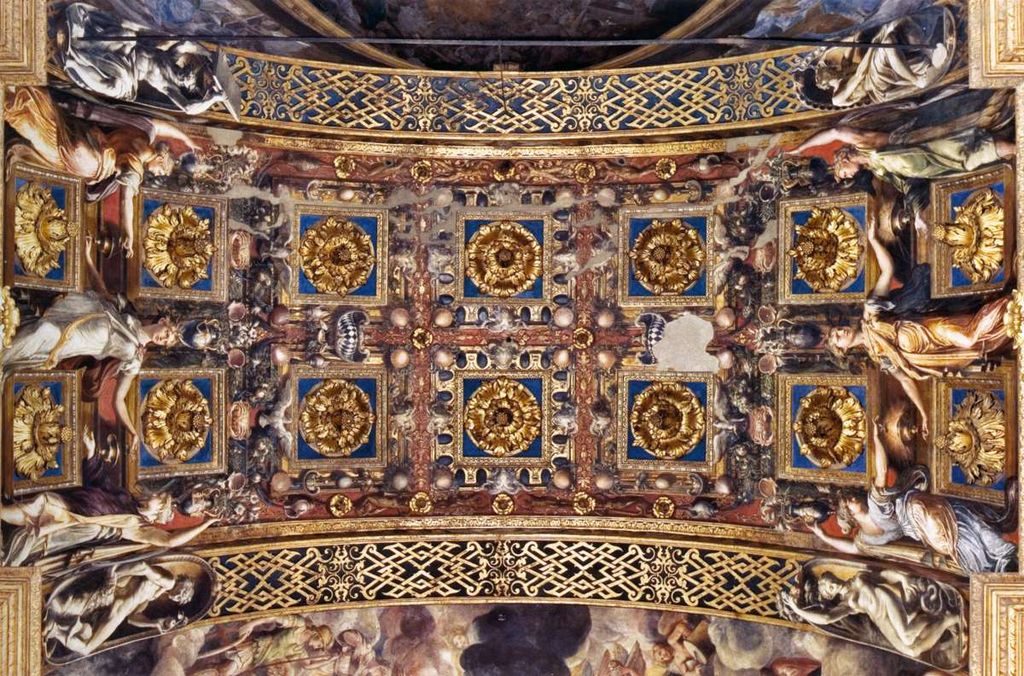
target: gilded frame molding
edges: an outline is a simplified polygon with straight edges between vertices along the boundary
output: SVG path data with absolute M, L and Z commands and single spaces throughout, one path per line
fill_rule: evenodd
M 775 422 L 775 463 L 777 476 L 782 479 L 813 482 L 826 482 L 834 484 L 866 487 L 872 478 L 870 456 L 874 443 L 870 428 L 872 416 L 870 410 L 871 398 L 868 394 L 868 376 L 811 373 L 779 374 L 776 381 L 776 410 L 779 414 Z M 814 469 L 793 467 L 792 458 L 794 439 L 792 407 L 793 403 L 792 388 L 795 384 L 818 387 L 837 386 L 860 386 L 865 388 L 865 414 L 866 434 L 864 447 L 865 469 L 862 473 L 819 467 Z
M 127 455 L 126 480 L 129 490 L 136 492 L 139 480 L 166 479 L 179 476 L 197 477 L 223 472 L 226 465 L 227 428 L 227 412 L 226 373 L 224 368 L 189 367 L 177 369 L 141 369 L 131 390 L 133 401 L 132 407 L 134 423 L 140 435 L 144 434 L 142 419 L 142 400 L 140 396 L 141 382 L 145 379 L 180 379 L 189 380 L 197 378 L 211 379 L 211 395 L 209 401 L 213 423 L 209 432 L 211 439 L 211 460 L 200 463 L 162 463 L 152 468 L 141 468 L 141 460 L 144 442 L 140 436 L 138 448 L 132 448 Z
M 623 308 L 672 307 L 713 307 L 716 291 L 713 287 L 713 273 L 716 263 L 712 234 L 715 226 L 715 208 L 713 204 L 688 204 L 683 205 L 659 207 L 629 206 L 620 208 L 618 216 L 618 249 L 616 253 L 617 271 L 617 288 L 618 304 Z M 658 220 L 671 220 L 689 216 L 703 217 L 705 221 L 703 274 L 705 278 L 705 293 L 697 295 L 664 295 L 634 296 L 629 293 L 629 280 L 632 273 L 632 265 L 630 259 L 630 224 L 632 219 L 639 218 Z
M 15 223 L 17 189 L 16 184 L 18 179 L 60 187 L 66 191 L 64 210 L 68 223 L 77 226 L 79 232 L 71 237 L 64 252 L 65 280 L 50 280 L 29 274 L 16 274 L 15 267 L 17 257 L 15 241 L 5 241 L 3 274 L 5 282 L 20 288 L 58 291 L 81 290 L 84 282 L 83 243 L 86 234 L 84 226 L 83 180 L 71 175 L 19 161 L 12 164 L 8 169 L 10 176 L 6 186 L 6 209 L 4 213 L 4 223 Z
M 128 263 L 128 287 L 130 295 L 146 299 L 187 299 L 197 301 L 226 301 L 228 269 L 227 259 L 228 243 L 227 222 L 228 199 L 219 196 L 184 193 L 147 188 L 141 188 L 135 199 L 135 222 L 137 231 L 134 239 L 135 255 Z M 210 264 L 210 290 L 188 289 L 146 286 L 142 282 L 145 271 L 145 255 L 144 242 L 148 225 L 144 215 L 144 205 L 147 200 L 154 200 L 173 207 L 206 208 L 213 210 L 214 218 L 210 225 L 214 249 Z
M 42 570 L 31 567 L 0 567 L 0 647 L 0 672 L 12 676 L 36 676 L 42 673 L 43 657 L 42 624 L 43 611 Z
M 794 199 L 780 198 L 779 213 L 780 245 L 778 255 L 778 298 L 781 305 L 811 305 L 836 303 L 862 302 L 868 296 L 878 274 L 877 266 L 866 239 L 866 230 L 876 218 L 875 201 L 868 193 L 859 192 L 839 195 Z M 860 272 L 863 276 L 864 289 L 860 291 L 814 292 L 803 294 L 792 293 L 791 289 L 794 278 L 793 260 L 788 252 L 795 242 L 793 214 L 805 212 L 817 207 L 846 209 L 860 207 L 865 210 L 865 222 L 859 225 L 864 250 Z
M 926 259 L 931 265 L 932 296 L 937 297 L 954 297 L 996 291 L 1003 288 L 1016 252 L 1016 242 L 1014 228 L 1006 228 L 1007 224 L 1016 223 L 1015 175 L 1011 166 L 1003 162 L 993 167 L 966 175 L 930 181 L 930 224 L 942 224 L 952 222 L 956 214 L 950 208 L 949 199 L 955 193 L 967 190 L 976 190 L 1001 181 L 1004 185 L 1003 207 L 1004 211 L 1003 280 L 957 287 L 952 284 L 953 257 L 950 247 L 937 241 L 931 236 L 917 242 L 925 248 Z
M 387 209 L 369 205 L 343 205 L 312 201 L 301 201 L 296 203 L 291 219 L 291 262 L 294 268 L 287 291 L 287 297 L 281 301 L 304 305 L 316 305 L 326 302 L 330 302 L 367 307 L 378 307 L 388 304 L 388 275 L 386 274 L 389 248 L 389 214 Z M 301 291 L 299 278 L 302 268 L 300 249 L 302 238 L 302 219 L 306 216 L 350 218 L 371 218 L 377 220 L 374 269 L 377 277 L 373 296 L 319 292 L 311 293 Z
M 290 370 L 289 395 L 292 402 L 293 412 L 291 416 L 290 429 L 293 436 L 293 443 L 282 459 L 282 469 L 290 473 L 311 470 L 329 471 L 335 469 L 349 469 L 362 468 L 377 471 L 387 465 L 390 433 L 389 409 L 387 399 L 389 375 L 383 365 L 347 365 L 316 368 L 304 365 L 291 365 Z M 377 389 L 375 412 L 375 458 L 329 457 L 323 456 L 319 459 L 302 459 L 298 457 L 298 445 L 301 434 L 300 427 L 301 410 L 304 402 L 299 396 L 299 380 L 307 379 L 329 380 L 333 379 L 350 380 L 359 378 L 371 378 L 375 380 Z
M 1014 87 L 1024 83 L 1024 4 L 1019 0 L 970 0 L 968 15 L 969 49 L 969 78 L 971 88 L 1003 88 Z
M 974 676 L 1024 676 L 1024 578 L 1019 574 L 975 574 L 970 578 L 970 673 Z

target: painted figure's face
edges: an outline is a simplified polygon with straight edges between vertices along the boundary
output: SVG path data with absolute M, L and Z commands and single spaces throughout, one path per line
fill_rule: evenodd
M 171 600 L 180 605 L 184 605 L 188 603 L 192 600 L 194 593 L 194 585 L 190 579 L 182 576 L 178 578 L 177 582 L 168 595 Z
M 175 324 L 166 318 L 162 318 L 159 322 L 159 327 L 152 335 L 152 340 L 155 344 L 166 347 L 170 347 L 176 344 L 178 333 Z
M 829 342 L 835 347 L 845 351 L 849 349 L 855 341 L 856 333 L 854 329 L 850 327 L 836 327 L 831 330 L 829 336 Z
M 170 500 L 166 495 L 161 493 L 148 497 L 140 506 L 139 512 L 142 517 L 151 523 L 160 524 L 165 524 L 170 522 L 173 517 L 173 511 Z
M 845 154 L 837 158 L 833 164 L 833 172 L 837 180 L 847 180 L 853 178 L 858 172 L 860 168 L 852 155 Z
M 307 635 L 306 646 L 311 651 L 323 651 L 327 646 L 321 633 L 316 630 L 309 630 Z
M 845 502 L 845 506 L 852 515 L 857 516 L 862 515 L 866 513 L 866 505 L 864 501 L 855 497 L 850 497 Z
M 826 599 L 833 599 L 841 595 L 843 588 L 841 584 L 831 577 L 824 576 L 819 579 L 818 586 L 819 594 Z
M 662 665 L 669 664 L 673 661 L 674 655 L 671 649 L 667 645 L 661 644 L 656 644 L 652 651 L 655 662 Z
M 146 170 L 151 174 L 155 176 L 167 176 L 171 174 L 175 165 L 174 159 L 169 150 L 160 150 L 146 165 Z

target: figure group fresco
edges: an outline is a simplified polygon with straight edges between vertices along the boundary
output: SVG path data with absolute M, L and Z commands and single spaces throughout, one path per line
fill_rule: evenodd
M 482 10 L 469 3 L 101 0 L 49 4 L 49 83 L 9 86 L 4 93 L 3 285 L 0 294 L 2 389 L 0 565 L 39 570 L 44 598 L 40 632 L 45 668 L 60 674 L 571 674 L 575 675 L 967 673 L 970 576 L 1018 571 L 1018 350 L 1024 342 L 1024 294 L 1017 290 L 1014 91 L 968 88 L 966 5 L 955 1 L 571 3 L 543 14 L 547 36 L 697 35 L 825 39 L 823 46 L 747 43 L 667 47 L 622 75 L 524 76 L 508 98 L 487 74 L 430 76 L 425 67 L 491 68 L 493 49 L 384 51 L 276 38 L 312 33 L 445 37 L 532 21 L 540 5 Z M 452 533 L 524 533 L 535 527 L 551 539 L 608 528 L 610 548 L 592 565 L 551 543 L 456 543 Z M 676 59 L 679 68 L 650 71 L 651 85 L 694 76 L 718 83 L 680 97 L 664 89 L 631 118 L 599 102 L 642 93 L 646 64 Z M 612 120 L 655 135 L 667 100 L 695 111 L 683 139 L 611 138 Z M 567 67 L 564 49 L 525 50 L 523 70 Z M 606 576 L 638 575 L 640 588 L 580 586 L 576 572 Z M 530 558 L 566 568 L 540 576 L 566 591 L 531 586 Z M 529 102 L 541 90 L 575 116 L 573 125 Z M 624 57 L 622 49 L 578 53 L 581 66 Z M 485 585 L 451 573 L 478 559 Z M 420 595 L 416 578 L 454 575 Z M 420 60 L 412 71 L 382 71 L 398 59 Z M 721 588 L 695 598 L 700 574 Z M 200 40 L 227 30 L 253 40 Z

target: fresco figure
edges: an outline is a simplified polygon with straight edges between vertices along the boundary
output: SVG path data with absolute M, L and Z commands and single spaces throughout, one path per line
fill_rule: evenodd
M 912 145 L 890 145 L 890 133 L 860 130 L 846 126 L 838 126 L 817 133 L 792 150 L 797 155 L 812 149 L 839 142 L 845 145 L 834 154 L 833 169 L 836 180 L 852 179 L 861 169 L 869 170 L 878 180 L 888 183 L 904 194 L 915 219 L 915 228 L 922 234 L 927 233 L 928 225 L 922 214 L 928 200 L 927 181 L 969 172 L 1014 156 L 1015 148 L 1012 142 L 996 138 L 982 129 L 969 128 L 944 137 Z
M 857 526 L 857 532 L 852 540 L 827 535 L 817 522 L 809 527 L 824 543 L 839 551 L 853 555 L 870 553 L 870 547 L 889 544 L 903 538 L 910 538 L 923 544 L 933 555 L 945 558 L 967 573 L 1013 571 L 1017 566 L 1017 547 L 1002 537 L 999 520 L 981 514 L 966 502 L 929 493 L 927 475 L 924 467 L 915 467 L 904 473 L 892 488 L 887 485 L 889 460 L 880 436 L 880 425 L 877 420 L 873 428 L 874 442 L 870 451 L 874 480 L 866 497 L 858 492 L 844 493 L 839 500 L 838 516 L 841 527 L 848 531 Z M 1017 510 L 1015 480 L 1011 483 L 1006 514 L 1013 514 Z
M 961 608 L 943 597 L 943 589 L 938 583 L 895 570 L 865 571 L 856 572 L 848 581 L 841 579 L 831 572 L 825 571 L 815 578 L 806 580 L 803 603 L 786 590 L 780 593 L 780 605 L 784 613 L 798 620 L 820 627 L 826 627 L 844 620 L 866 620 L 899 652 L 913 658 L 923 657 L 945 640 L 960 645 L 963 640 L 963 622 Z M 862 640 L 870 640 L 870 635 L 850 636 Z
M 195 526 L 171 532 L 157 526 L 171 522 L 173 515 L 171 496 L 164 491 L 136 498 L 118 485 L 109 468 L 95 452 L 95 443 L 90 432 L 83 439 L 87 457 L 83 463 L 83 487 L 61 492 L 43 492 L 26 501 L 0 505 L 0 521 L 16 527 L 6 544 L 3 566 L 29 565 L 44 557 L 86 547 L 94 547 L 122 540 L 158 547 L 169 548 L 182 546 L 219 521 L 213 518 Z
M 335 637 L 330 627 L 323 625 L 317 625 L 306 619 L 295 616 L 285 616 L 266 620 L 257 620 L 244 624 L 239 630 L 237 639 L 226 647 L 201 655 L 201 660 L 219 655 L 219 660 L 210 666 L 191 673 L 195 676 L 230 676 L 249 672 L 258 668 L 287 663 L 302 659 L 322 657 L 327 649 L 335 642 Z
M 223 103 L 237 121 L 239 107 L 238 90 L 224 61 L 195 41 L 167 39 L 159 42 L 142 40 L 95 40 L 104 37 L 134 37 L 147 31 L 145 26 L 122 20 L 87 3 L 77 2 L 67 6 L 57 33 L 57 58 L 65 73 L 74 83 L 88 91 L 124 101 L 151 102 L 139 89 L 145 87 L 155 91 L 175 108 L 190 115 L 199 115 L 218 103 Z
M 1013 342 L 1003 318 L 1011 299 L 1007 296 L 988 302 L 975 312 L 960 315 L 927 317 L 916 320 L 883 317 L 883 310 L 897 309 L 890 290 L 895 278 L 896 266 L 892 255 L 878 237 L 876 224 L 872 221 L 867 228 L 867 238 L 878 264 L 879 276 L 870 298 L 865 304 L 859 326 L 832 328 L 828 335 L 829 348 L 841 353 L 857 347 L 865 349 L 870 359 L 897 380 L 919 412 L 921 423 L 919 429 L 925 438 L 929 433 L 928 419 L 929 414 L 917 382 L 963 368 L 1004 351 Z M 917 280 L 900 291 L 898 304 L 913 306 L 919 301 L 911 296 L 925 294 L 926 286 Z
M 169 176 L 178 164 L 172 154 L 167 141 L 180 142 L 193 151 L 196 146 L 188 136 L 168 122 L 101 109 L 79 101 L 76 110 L 92 122 L 113 124 L 119 128 L 107 134 L 94 124 L 89 124 L 58 107 L 47 89 L 33 87 L 20 87 L 5 101 L 4 120 L 26 141 L 10 148 L 8 152 L 8 166 L 19 160 L 47 166 L 83 179 L 86 183 L 86 198 L 90 201 L 99 201 L 120 188 L 122 247 L 129 258 L 134 253 L 135 217 L 134 201 L 146 173 L 156 176 Z
M 142 614 L 148 605 L 164 596 L 179 606 L 186 606 L 192 599 L 195 587 L 192 579 L 183 575 L 175 576 L 163 567 L 142 562 L 112 565 L 100 571 L 84 574 L 70 584 L 62 585 L 47 599 L 43 630 L 45 639 L 55 641 L 69 650 L 84 656 L 92 654 L 125 623 L 140 628 L 154 628 L 163 634 L 187 623 L 187 616 L 180 610 L 173 615 L 151 620 Z M 89 579 L 99 576 L 100 581 Z

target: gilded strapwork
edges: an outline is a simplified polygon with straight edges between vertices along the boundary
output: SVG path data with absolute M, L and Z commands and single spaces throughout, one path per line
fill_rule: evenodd
M 963 470 L 967 483 L 983 486 L 991 485 L 1005 469 L 1006 437 L 1005 413 L 1003 403 L 991 392 L 968 392 L 956 408 L 943 434 L 937 441 L 939 449 L 949 454 L 951 459 Z
M 794 433 L 801 452 L 819 468 L 840 468 L 848 466 L 862 453 L 867 431 L 864 408 L 856 397 L 843 386 L 819 387 L 801 398 L 793 426 Z
M 973 283 L 989 283 L 1003 266 L 1004 252 L 1004 210 L 1000 199 L 991 188 L 984 188 L 971 194 L 957 210 L 953 222 L 933 225 L 932 233 L 936 240 L 951 248 L 953 264 Z
M 369 279 L 375 260 L 374 248 L 370 236 L 351 220 L 330 216 L 310 227 L 303 235 L 299 252 L 304 273 L 319 292 L 343 295 L 362 286 Z
M 210 220 L 201 218 L 192 207 L 165 204 L 151 213 L 145 224 L 145 233 L 143 244 L 145 270 L 164 288 L 190 289 L 202 280 L 208 279 L 210 275 L 209 267 L 215 248 Z
M 169 379 L 160 382 L 150 389 L 142 405 L 143 438 L 149 453 L 164 464 L 185 463 L 204 447 L 213 422 L 208 400 L 191 380 Z
M 689 453 L 704 436 L 705 424 L 704 406 L 689 388 L 678 382 L 657 382 L 650 385 L 636 397 L 630 416 L 630 425 L 637 444 L 659 459 L 678 459 Z
M 59 468 L 57 460 L 61 447 L 72 439 L 72 428 L 65 424 L 65 407 L 55 402 L 49 388 L 33 384 L 24 386 L 18 395 L 11 424 L 12 428 L 14 463 L 17 474 L 33 481 L 40 479 L 45 471 Z
M 65 210 L 58 205 L 50 190 L 36 182 L 27 182 L 17 192 L 15 208 L 15 222 L 14 235 L 16 255 L 24 269 L 31 274 L 40 277 L 45 277 L 60 266 L 60 260 L 78 231 L 78 223 L 68 220 Z
M 527 449 L 540 434 L 542 417 L 541 409 L 533 394 L 522 383 L 506 378 L 496 378 L 482 383 L 466 402 L 465 430 L 476 445 L 491 456 L 500 457 L 515 455 Z
M 861 232 L 855 219 L 848 212 L 836 207 L 823 209 L 813 208 L 805 225 L 795 227 L 796 242 L 786 253 L 796 261 L 797 272 L 794 278 L 804 280 L 815 292 L 839 292 L 853 280 L 859 271 L 864 251 L 864 245 Z
M 376 418 L 367 394 L 355 385 L 345 380 L 333 379 L 324 381 L 315 387 L 303 400 L 299 425 L 302 436 L 318 453 L 326 457 L 346 457 L 368 442 Z
M 209 616 L 218 622 L 303 608 L 304 612 L 361 603 L 443 598 L 448 602 L 500 599 L 598 601 L 604 604 L 661 606 L 789 624 L 778 612 L 776 601 L 781 591 L 794 585 L 805 554 L 762 547 L 756 550 L 723 544 L 709 545 L 647 541 L 633 537 L 626 541 L 592 535 L 582 539 L 556 535 L 542 540 L 512 533 L 499 539 L 470 535 L 446 535 L 442 541 L 428 536 L 408 537 L 390 536 L 368 541 L 303 542 L 300 546 L 221 547 L 200 552 L 215 570 L 221 586 Z M 268 584 L 282 576 L 295 584 Z M 420 572 L 409 576 L 410 567 Z
M 683 293 L 695 283 L 700 275 L 705 262 L 704 244 L 697 230 L 689 226 L 681 219 L 655 220 L 638 235 L 629 254 L 637 280 L 650 292 L 657 295 L 673 295 Z
M 466 274 L 483 293 L 503 298 L 508 298 L 530 289 L 543 272 L 543 257 L 541 245 L 529 230 L 514 221 L 500 220 L 484 225 L 470 238 L 465 251 Z

